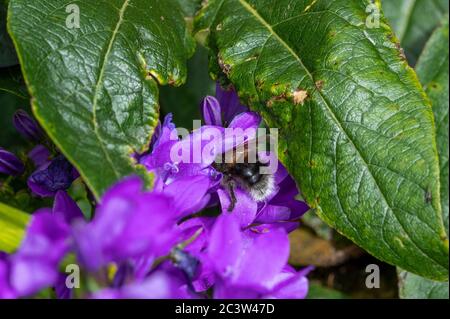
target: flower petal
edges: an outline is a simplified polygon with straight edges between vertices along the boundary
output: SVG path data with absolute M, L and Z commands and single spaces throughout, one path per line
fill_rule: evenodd
M 222 111 L 224 116 L 225 125 L 230 123 L 236 115 L 240 114 L 240 113 L 248 111 L 247 107 L 241 104 L 238 96 L 233 88 L 229 90 L 224 90 L 218 82 L 216 85 L 216 96 L 221 106 Z
M 50 158 L 51 155 L 49 151 L 45 146 L 41 145 L 36 145 L 28 154 L 28 156 L 33 162 L 36 167 L 41 167 L 50 162 L 49 158 Z
M 239 221 L 235 216 L 228 214 L 223 214 L 218 217 L 216 222 L 212 229 L 208 249 L 208 256 L 216 272 L 224 278 L 231 278 L 235 277 L 235 273 L 238 272 L 237 266 L 243 249 L 243 241 Z
M 189 177 L 185 177 L 177 179 L 166 187 L 165 186 L 164 193 L 172 198 L 174 208 L 179 219 L 193 213 L 197 212 L 205 207 L 209 201 L 209 197 L 205 198 L 210 185 L 210 180 L 208 176 L 198 175 L 200 176 Z
M 246 234 L 246 245 L 245 252 L 243 252 L 239 266 L 239 274 L 236 281 L 243 285 L 260 285 L 261 283 L 269 280 L 278 274 L 286 264 L 288 260 L 290 247 L 287 233 L 282 228 L 268 228 L 268 232 L 255 234 L 249 230 Z
M 228 128 L 232 128 L 234 129 L 239 128 L 245 130 L 250 129 L 254 129 L 255 131 L 255 138 L 256 136 L 256 131 L 261 123 L 262 120 L 260 115 L 255 112 L 245 112 L 240 114 L 233 118 L 233 119 L 229 125 Z
M 242 190 L 239 188 L 235 188 L 234 191 L 236 197 L 236 201 L 235 206 L 232 212 L 227 211 L 230 209 L 231 201 L 230 196 L 226 190 L 220 189 L 216 192 L 218 193 L 222 209 L 225 214 L 230 213 L 236 216 L 240 222 L 241 227 L 245 228 L 253 223 L 255 219 L 257 211 L 257 203 L 249 196 L 247 192 Z
M 52 210 L 53 214 L 61 216 L 69 225 L 75 220 L 80 218 L 83 219 L 83 214 L 81 210 L 73 199 L 64 191 L 58 191 L 55 196 L 54 204 Z

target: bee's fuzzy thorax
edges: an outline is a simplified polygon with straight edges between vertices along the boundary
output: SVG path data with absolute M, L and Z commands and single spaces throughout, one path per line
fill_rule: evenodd
M 261 180 L 257 183 L 251 186 L 252 187 L 247 187 L 247 190 L 255 201 L 260 202 L 266 200 L 275 190 L 275 181 L 274 176 L 269 174 L 270 175 L 262 175 Z

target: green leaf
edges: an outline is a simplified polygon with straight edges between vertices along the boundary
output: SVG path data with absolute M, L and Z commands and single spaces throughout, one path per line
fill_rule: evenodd
M 350 297 L 343 293 L 339 291 L 329 288 L 325 287 L 318 283 L 312 283 L 310 284 L 307 299 L 349 299 Z
M 0 3 L 0 68 L 12 66 L 18 64 L 17 56 L 12 42 L 7 32 L 6 27 L 6 23 L 7 9 L 5 3 Z
M 382 0 L 383 11 L 396 34 L 411 64 L 415 65 L 417 59 L 421 53 L 424 46 L 429 37 L 445 13 L 448 13 L 449 7 L 449 0 Z
M 440 170 L 441 202 L 443 217 L 448 235 L 449 224 L 449 147 L 449 20 L 447 15 L 443 20 L 441 24 L 433 34 L 427 44 L 420 58 L 416 67 L 416 71 L 423 86 L 431 101 L 436 125 L 436 134 L 440 165 Z
M 0 237 L 0 251 L 11 253 L 15 251 L 20 244 L 25 233 L 26 228 L 31 216 L 23 212 L 0 202 L 0 230 L 1 228 Z
M 427 94 L 431 100 L 436 124 L 437 141 L 440 165 L 441 197 L 442 212 L 447 234 L 449 231 L 449 187 L 448 189 L 449 171 L 448 161 L 449 157 L 449 137 L 448 133 L 449 129 L 449 21 L 448 16 L 445 16 L 440 25 L 434 32 L 427 43 L 424 50 L 419 59 L 416 68 L 419 78 L 424 87 Z M 399 285 L 401 298 L 423 298 L 434 299 L 436 298 L 449 299 L 449 289 L 448 282 L 445 283 L 432 281 L 404 271 L 399 271 Z
M 148 146 L 150 138 L 158 119 L 158 84 L 181 85 L 186 79 L 186 61 L 193 53 L 195 44 L 187 31 L 183 16 L 176 0 L 113 0 L 91 1 L 55 0 L 50 2 L 45 0 L 10 0 L 8 27 L 16 47 L 33 103 L 34 114 L 57 146 L 76 167 L 97 198 L 112 184 L 125 176 L 145 171 L 135 167 L 130 155 L 135 152 L 143 152 Z M 80 14 L 80 28 L 70 28 L 65 24 L 77 15 L 71 4 L 77 4 Z
M 400 298 L 405 299 L 449 299 L 449 282 L 438 282 L 427 279 L 424 278 L 405 271 L 399 271 L 399 294 Z
M 403 58 L 391 30 L 382 16 L 379 29 L 366 26 L 368 1 L 353 0 L 281 1 L 259 0 L 211 0 L 196 17 L 196 30 L 210 29 L 209 46 L 217 59 L 215 64 L 234 85 L 243 101 L 262 114 L 269 126 L 279 128 L 279 153 L 282 160 L 299 185 L 305 199 L 327 223 L 379 259 L 432 279 L 443 280 L 448 279 L 448 242 L 441 214 L 439 188 L 439 171 L 432 110 L 414 72 Z

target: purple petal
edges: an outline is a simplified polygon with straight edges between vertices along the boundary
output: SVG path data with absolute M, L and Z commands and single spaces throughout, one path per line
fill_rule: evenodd
M 18 252 L 13 256 L 15 257 L 19 255 L 26 256 L 33 256 L 44 259 L 50 262 L 58 262 L 66 252 L 68 247 L 67 241 L 70 231 L 68 226 L 62 218 L 54 214 L 48 209 L 41 209 L 33 214 L 31 221 L 27 230 L 25 238 Z
M 216 88 L 216 96 L 221 106 L 222 111 L 224 116 L 225 125 L 229 124 L 233 119 L 236 115 L 248 111 L 248 108 L 240 103 L 239 98 L 236 93 L 234 89 L 226 90 L 222 89 L 219 83 L 217 83 Z
M 57 265 L 50 263 L 43 262 L 35 258 L 15 257 L 11 273 L 11 282 L 18 294 L 22 296 L 29 296 L 34 294 L 45 288 L 52 286 L 57 282 L 58 274 Z
M 276 184 L 278 184 L 282 183 L 284 179 L 288 176 L 289 176 L 289 174 L 284 166 L 281 162 L 278 162 L 278 168 L 275 174 L 275 180 Z
M 17 253 L 11 257 L 11 283 L 17 293 L 22 296 L 26 296 L 35 293 L 44 288 L 52 286 L 55 284 L 58 277 L 58 265 L 69 249 L 68 241 L 69 231 L 68 225 L 63 220 L 46 209 L 42 209 L 33 215 L 24 240 Z
M 223 214 L 218 217 L 216 222 L 211 232 L 210 240 L 208 248 L 208 256 L 216 272 L 217 273 L 224 278 L 233 278 L 239 270 L 236 269 L 243 249 L 243 241 L 239 221 L 236 217 L 229 214 Z
M 309 288 L 309 282 L 306 276 L 314 267 L 308 267 L 303 269 L 298 272 L 292 269 L 286 269 L 273 279 L 276 286 L 272 289 L 274 290 L 265 298 L 290 299 L 303 299 L 307 296 Z
M 55 290 L 56 297 L 59 299 L 71 299 L 72 297 L 72 290 L 67 287 L 66 282 L 66 275 L 60 274 L 59 275 L 54 288 Z
M 270 200 L 270 205 L 277 206 L 281 206 L 288 207 L 291 211 L 289 219 L 293 219 L 301 217 L 305 213 L 310 209 L 308 205 L 304 202 L 295 199 L 299 192 L 294 180 L 288 175 L 279 185 L 279 190 L 277 194 Z
M 36 145 L 28 154 L 28 156 L 33 162 L 36 167 L 41 167 L 49 163 L 50 161 L 49 159 L 51 155 L 49 151 L 45 146 L 41 145 Z
M 74 227 L 74 237 L 79 258 L 88 269 L 95 270 L 109 262 L 120 262 L 132 258 L 139 258 L 143 256 L 154 256 L 158 257 L 167 254 L 173 246 L 177 243 L 178 235 L 176 228 L 176 213 L 171 198 L 163 194 L 158 194 L 141 191 L 142 183 L 137 177 L 129 178 L 110 189 L 105 195 L 101 204 L 98 208 L 95 216 L 92 222 L 88 224 L 80 223 Z
M 271 205 L 269 204 L 264 207 L 258 214 L 256 220 L 256 222 L 265 224 L 268 223 L 273 223 L 281 221 L 286 221 L 291 220 L 291 211 L 289 207 Z
M 244 287 L 237 285 L 233 285 L 228 282 L 222 281 L 218 281 L 214 287 L 214 299 L 258 299 L 261 297 L 261 293 L 257 289 L 249 287 Z
M 261 116 L 254 112 L 244 112 L 234 117 L 228 127 L 231 128 L 239 128 L 245 130 L 250 129 L 254 129 L 255 131 L 255 137 L 256 135 L 256 131 L 261 123 L 262 119 L 261 120 Z
M 141 178 L 137 176 L 130 176 L 117 183 L 108 189 L 102 198 L 101 203 L 107 202 L 117 197 L 122 197 L 124 198 L 133 197 L 143 192 L 144 184 Z M 96 211 L 96 216 L 100 215 L 102 210 Z
M 10 284 L 10 266 L 8 261 L 6 257 L 2 257 L 2 253 L 0 253 L 0 299 L 12 299 L 17 297 L 16 293 L 15 293 Z
M 179 178 L 169 185 L 164 188 L 164 193 L 172 198 L 174 208 L 178 217 L 181 218 L 198 211 L 204 208 L 209 201 L 209 197 L 205 198 L 210 185 L 210 181 L 208 176 L 203 176 L 199 176 Z
M 241 227 L 246 227 L 250 225 L 254 222 L 256 216 L 257 210 L 257 204 L 248 194 L 248 193 L 238 188 L 237 187 L 234 191 L 237 200 L 234 208 L 231 213 L 239 219 Z M 222 209 L 225 214 L 227 213 L 231 203 L 230 196 L 225 190 L 219 189 L 217 193 L 218 193 Z
M 55 196 L 54 204 L 52 212 L 56 215 L 58 215 L 66 221 L 66 223 L 71 224 L 74 220 L 79 219 L 83 219 L 83 214 L 81 210 L 73 199 L 64 191 L 58 191 Z
M 163 271 L 157 271 L 147 278 L 145 281 L 132 284 L 119 289 L 108 289 L 97 292 L 93 297 L 97 299 L 173 299 L 183 298 L 188 297 L 179 290 L 182 283 L 178 277 L 175 277 Z
M 176 129 L 176 128 L 172 121 L 174 116 L 170 113 L 165 116 L 165 117 L 159 133 L 157 138 L 154 144 L 152 149 L 154 150 L 161 145 L 171 140 L 172 131 Z
M 242 255 L 239 265 L 239 274 L 236 281 L 242 284 L 253 285 L 257 285 L 270 280 L 280 272 L 286 264 L 288 260 L 290 247 L 287 233 L 282 228 L 276 228 L 272 229 L 268 228 L 267 231 L 259 234 L 254 234 L 250 231 L 247 232 L 247 243 L 245 251 Z M 258 264 L 258 268 L 253 266 Z
M 202 114 L 206 125 L 222 126 L 221 106 L 220 106 L 219 102 L 216 98 L 211 96 L 207 96 L 203 101 Z

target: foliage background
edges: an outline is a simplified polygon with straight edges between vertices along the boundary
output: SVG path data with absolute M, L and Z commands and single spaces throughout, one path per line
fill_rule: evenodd
M 307 7 L 306 1 L 248 1 L 212 1 L 194 18 L 201 6 L 200 1 L 184 0 L 161 2 L 149 0 L 134 2 L 138 9 L 153 7 L 150 17 L 145 10 L 127 11 L 123 1 L 104 2 L 101 10 L 92 5 L 84 8 L 90 16 L 99 18 L 81 28 L 84 38 L 74 31 L 58 30 L 66 42 L 75 41 L 78 46 L 61 46 L 60 39 L 51 34 L 65 21 L 66 13 L 62 9 L 47 20 L 48 1 L 36 0 L 36 7 L 42 6 L 42 13 L 27 9 L 26 0 L 10 0 L 8 28 L 15 45 L 8 34 L 6 25 L 7 5 L 0 5 L 0 84 L 1 126 L 0 145 L 25 157 L 29 146 L 15 131 L 11 122 L 12 114 L 20 107 L 33 111 L 52 139 L 78 168 L 96 196 L 116 179 L 134 171 L 131 162 L 125 159 L 131 151 L 144 148 L 158 116 L 158 100 L 160 107 L 160 117 L 172 111 L 176 125 L 189 128 L 193 119 L 199 119 L 199 104 L 205 95 L 213 95 L 215 84 L 210 75 L 224 83 L 232 82 L 238 89 L 244 101 L 261 112 L 269 123 L 286 130 L 283 148 L 290 150 L 284 160 L 299 181 L 306 181 L 304 174 L 315 163 L 297 162 L 302 145 L 294 135 L 304 134 L 307 125 L 300 119 L 286 118 L 293 105 L 292 97 L 283 95 L 287 86 L 266 84 L 282 80 L 291 83 L 300 75 L 286 71 L 273 81 L 274 69 L 266 70 L 277 57 L 289 62 L 289 55 L 280 55 L 283 49 L 274 41 L 269 52 L 256 67 L 266 83 L 250 83 L 246 76 L 250 71 L 242 60 L 253 57 L 244 54 L 262 51 L 258 38 L 274 28 L 265 23 L 268 8 L 285 16 L 289 4 Z M 389 23 L 395 34 L 391 40 L 395 47 L 383 49 L 389 68 L 380 70 L 404 76 L 419 103 L 410 98 L 407 103 L 432 105 L 435 119 L 441 183 L 437 182 L 437 175 L 421 179 L 419 169 L 408 176 L 431 184 L 433 209 L 422 203 L 411 206 L 424 222 L 411 223 L 406 213 L 398 212 L 414 231 L 414 243 L 420 242 L 420 249 L 433 251 L 433 259 L 447 259 L 447 267 L 427 266 L 413 243 L 398 260 L 378 243 L 366 238 L 376 238 L 377 234 L 369 234 L 362 239 L 352 231 L 349 222 L 341 222 L 342 213 L 329 209 L 322 211 L 314 208 L 304 218 L 303 227 L 292 234 L 291 264 L 298 267 L 311 264 L 318 268 L 312 273 L 313 283 L 309 298 L 443 298 L 448 298 L 448 246 L 442 245 L 442 239 L 433 235 L 440 226 L 438 221 L 429 217 L 442 208 L 443 220 L 448 231 L 448 0 L 382 0 L 382 7 L 382 31 L 364 29 L 376 42 L 391 33 Z M 0 194 L 1 230 L 11 229 L 12 237 L 2 231 L 3 249 L 17 246 L 26 217 L 14 209 L 30 212 L 41 204 L 26 194 L 25 181 L 18 181 L 11 187 L 3 182 Z M 317 60 L 328 58 L 320 45 L 314 47 L 320 34 L 327 36 L 320 23 L 333 25 L 334 20 L 324 21 L 310 19 L 276 31 L 293 43 L 306 43 L 307 51 L 297 47 L 291 47 L 317 73 L 314 54 L 319 54 Z M 349 18 L 363 21 L 366 15 L 358 16 L 370 1 L 333 1 L 328 10 L 339 12 L 340 8 L 345 8 L 354 15 Z M 381 289 L 368 290 L 365 286 L 365 266 L 371 262 L 381 266 L 382 280 Z M 140 42 L 141 37 L 119 21 L 125 18 L 149 30 L 148 35 L 158 39 L 168 47 L 156 47 Z M 313 177 L 316 182 L 303 187 L 308 203 L 314 204 L 314 189 L 322 185 L 328 166 L 324 165 L 324 170 Z M 361 226 L 366 223 L 357 207 L 347 210 L 358 225 L 356 233 L 368 231 Z M 105 169 L 98 175 L 98 166 L 104 164 L 97 150 L 102 149 L 113 160 L 110 173 Z M 107 97 L 124 89 L 121 85 L 131 75 L 135 83 L 126 88 L 123 100 L 112 100 Z M 398 81 L 392 78 L 383 82 L 379 92 L 394 94 Z M 415 74 L 404 65 L 399 66 L 403 49 L 410 67 L 415 68 L 426 95 L 415 81 Z M 110 34 L 92 34 L 92 30 L 105 28 L 118 31 L 116 42 L 109 42 Z M 359 60 L 354 55 L 354 67 L 379 63 L 379 57 Z M 126 70 L 115 70 L 116 62 L 107 52 L 128 61 Z M 94 96 L 94 109 L 86 108 L 86 116 L 74 113 L 81 105 L 92 104 L 88 96 Z M 141 121 L 132 121 L 138 116 L 124 116 L 137 111 L 141 106 L 149 111 Z M 355 31 L 345 31 L 337 41 L 338 45 L 360 34 Z M 309 92 L 311 99 L 305 102 L 307 108 L 319 107 L 315 93 Z M 396 268 L 381 260 L 407 268 L 434 280 L 427 279 Z M 81 203 L 86 204 L 86 189 L 72 191 Z M 77 66 L 85 64 L 83 59 L 90 59 L 92 70 L 83 74 Z M 121 31 L 131 40 L 133 50 L 125 50 Z M 359 79 L 373 86 L 380 75 L 369 76 Z M 86 148 L 77 148 L 81 136 L 91 144 Z M 432 153 L 432 147 L 425 142 L 427 135 L 418 146 Z M 337 46 L 329 52 L 340 52 L 336 59 L 344 58 L 346 53 Z M 98 44 L 93 53 L 78 48 L 92 48 L 83 41 Z M 338 82 L 323 72 L 326 94 L 329 80 Z M 321 201 L 324 206 L 337 207 L 332 193 L 328 204 Z M 94 118 L 98 107 L 98 124 L 85 121 L 90 117 Z M 408 192 L 400 203 L 411 205 Z M 118 18 L 111 6 L 124 9 Z M 158 31 L 150 21 L 157 21 L 164 32 Z M 432 159 L 427 158 L 428 168 L 437 167 Z M 174 13 L 173 6 L 179 5 L 183 14 Z M 204 32 L 192 33 L 209 27 L 209 39 Z M 61 8 L 72 2 L 57 0 Z M 410 111 L 426 113 L 423 109 L 410 107 Z M 271 108 L 258 100 L 273 101 Z M 41 31 L 30 37 L 29 28 Z M 427 222 L 435 231 L 425 232 Z M 100 75 L 95 79 L 89 78 L 89 72 Z M 385 180 L 397 178 L 393 174 L 384 176 Z M 317 6 L 327 6 L 326 1 L 318 1 Z M 346 110 L 358 100 L 349 100 Z M 399 227 L 393 227 L 390 231 L 400 233 Z M 343 197 L 351 199 L 351 192 L 346 192 Z M 345 237 L 350 238 L 365 249 L 360 248 Z M 135 52 L 140 52 L 142 59 L 136 59 Z M 399 149 L 395 156 L 406 156 Z M 428 123 L 422 122 L 422 128 L 428 129 Z M 341 186 L 342 192 L 353 187 Z M 56 46 L 59 53 L 51 56 Z M 252 88 L 259 90 L 256 98 Z M 291 35 L 305 38 L 290 39 Z M 317 82 L 303 84 L 317 86 Z M 405 167 L 397 167 L 405 174 Z M 369 201 L 378 198 L 376 193 Z M 369 186 L 365 191 L 374 192 Z M 338 24 L 334 28 L 346 26 Z

